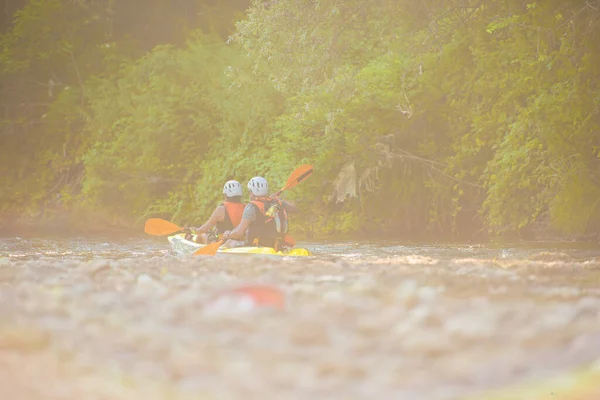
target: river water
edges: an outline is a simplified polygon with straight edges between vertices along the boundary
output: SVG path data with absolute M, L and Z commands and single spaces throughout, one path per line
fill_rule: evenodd
M 381 242 L 298 243 L 315 253 L 311 258 L 277 259 L 255 256 L 179 257 L 172 253 L 165 238 L 103 239 L 76 238 L 54 239 L 7 237 L 0 241 L 0 399 L 364 399 L 444 400 L 449 399 L 600 399 L 600 246 L 560 245 L 531 246 L 433 245 Z M 233 290 L 261 284 L 263 297 L 249 297 Z

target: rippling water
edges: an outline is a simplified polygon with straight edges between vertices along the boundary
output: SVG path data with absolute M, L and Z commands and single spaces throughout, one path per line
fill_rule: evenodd
M 164 238 L 104 239 L 69 238 L 52 240 L 11 237 L 0 241 L 0 399 L 303 399 L 307 398 L 380 399 L 600 399 L 600 248 L 580 245 L 528 246 L 411 245 L 386 242 L 298 243 L 316 255 L 305 259 L 273 259 L 260 256 L 176 257 Z

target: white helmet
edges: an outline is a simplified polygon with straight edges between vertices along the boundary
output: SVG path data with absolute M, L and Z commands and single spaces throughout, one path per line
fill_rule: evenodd
M 225 184 L 223 188 L 223 193 L 228 197 L 241 196 L 244 194 L 243 193 L 241 185 L 238 181 L 234 180 L 230 180 L 225 183 Z
M 269 192 L 268 182 L 265 178 L 259 176 L 251 178 L 247 185 L 248 189 L 256 196 L 265 197 L 263 196 L 268 196 Z

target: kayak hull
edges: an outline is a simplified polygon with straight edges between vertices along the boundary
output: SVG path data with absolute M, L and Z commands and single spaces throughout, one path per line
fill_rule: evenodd
M 283 256 L 300 257 L 312 255 L 308 249 L 302 248 L 294 248 L 281 252 L 269 247 L 259 247 L 243 246 L 245 247 L 228 248 L 220 247 L 216 254 L 256 255 Z M 185 233 L 178 234 L 169 236 L 168 239 L 174 251 L 180 255 L 188 255 L 193 253 L 205 245 L 196 243 L 185 239 Z

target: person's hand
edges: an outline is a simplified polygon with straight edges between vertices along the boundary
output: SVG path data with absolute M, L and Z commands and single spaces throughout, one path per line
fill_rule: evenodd
M 230 237 L 231 231 L 228 230 L 224 232 L 221 237 L 224 240 L 228 240 Z

